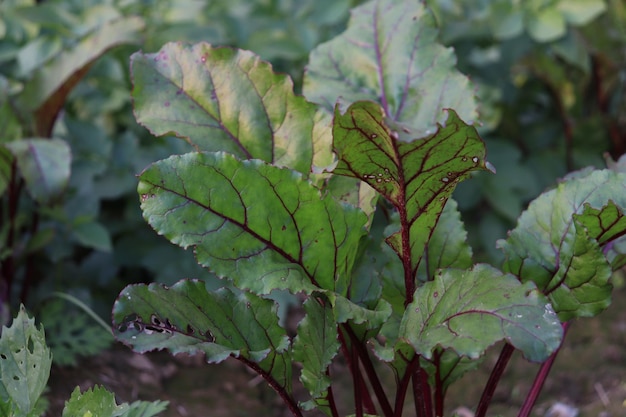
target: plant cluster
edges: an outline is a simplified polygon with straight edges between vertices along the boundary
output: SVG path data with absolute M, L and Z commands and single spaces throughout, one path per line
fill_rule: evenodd
M 225 281 L 223 288 L 211 289 L 201 280 L 185 279 L 169 287 L 158 283 L 127 286 L 116 300 L 113 311 L 115 337 L 139 352 L 167 348 L 173 353 L 203 352 L 211 364 L 235 357 L 259 374 L 280 396 L 294 416 L 314 407 L 333 417 L 345 411 L 333 394 L 333 362 L 341 355 L 353 377 L 352 415 L 401 416 L 410 391 L 417 417 L 444 416 L 447 387 L 472 368 L 491 345 L 504 340 L 500 357 L 477 405 L 476 416 L 484 416 L 496 386 L 514 350 L 519 350 L 527 360 L 543 363 L 519 415 L 528 416 L 572 319 L 596 315 L 610 303 L 612 273 L 626 264 L 624 251 L 626 179 L 618 163 L 612 170 L 585 169 L 573 172 L 530 203 L 506 238 L 496 242 L 503 259 L 502 265 L 475 264 L 453 193 L 456 185 L 479 171 L 495 171 L 476 126 L 478 111 L 471 82 L 456 69 L 454 51 L 439 44 L 435 17 L 421 2 L 374 0 L 353 9 L 347 31 L 312 50 L 303 80 L 303 97 L 294 94 L 292 81 L 251 52 L 202 44 L 168 43 L 156 53 L 137 53 L 130 59 L 136 120 L 156 135 L 173 134 L 185 140 L 194 151 L 155 162 L 140 174 L 138 190 L 144 219 L 159 233 L 178 246 L 193 249 L 198 263 Z M 286 293 L 302 295 L 304 316 L 293 335 L 282 325 L 276 312 Z M 299 382 L 311 393 L 309 401 L 298 402 L 292 393 L 293 362 L 301 363 Z M 397 383 L 393 392 L 383 389 L 375 361 L 391 367 Z M 543 42 L 563 33 L 546 34 L 534 23 L 526 28 L 535 39 Z M 576 23 L 569 10 L 556 10 Z

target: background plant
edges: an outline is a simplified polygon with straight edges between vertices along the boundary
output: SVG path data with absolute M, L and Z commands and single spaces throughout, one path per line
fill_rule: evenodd
M 155 54 L 135 53 L 132 62 L 136 118 L 156 135 L 176 133 L 196 151 L 154 163 L 140 175 L 139 192 L 146 221 L 179 247 L 193 247 L 198 262 L 235 286 L 210 291 L 202 281 L 184 280 L 170 287 L 155 284 L 127 286 L 113 307 L 117 337 L 140 352 L 161 347 L 177 353 L 203 351 L 211 363 L 235 357 L 260 374 L 280 395 L 294 416 L 313 406 L 333 416 L 338 414 L 328 366 L 341 351 L 353 376 L 355 414 L 399 415 L 411 385 L 417 416 L 443 415 L 446 388 L 468 370 L 492 343 L 506 339 L 500 359 L 478 405 L 477 415 L 484 415 L 495 386 L 515 347 L 532 361 L 545 361 L 519 415 L 528 416 L 570 320 L 596 314 L 609 304 L 611 272 L 624 264 L 620 241 L 625 229 L 622 213 L 624 176 L 612 171 L 579 171 L 532 202 L 508 238 L 497 243 L 504 254 L 504 273 L 486 264 L 473 265 L 455 203 L 447 203 L 457 183 L 478 169 L 491 169 L 476 129 L 462 121 L 475 119 L 477 111 L 469 81 L 454 69 L 455 56 L 438 44 L 434 18 L 423 6 L 412 2 L 374 1 L 355 9 L 346 32 L 312 51 L 303 84 L 304 95 L 318 107 L 293 94 L 291 82 L 249 52 L 201 44 L 168 44 Z M 272 290 L 306 294 L 305 315 L 293 339 L 279 323 Z M 372 364 L 373 357 L 389 364 L 396 376 L 395 398 L 389 401 Z M 291 389 L 291 361 L 303 363 L 300 381 L 312 394 L 309 402 L 297 405 Z M 366 379 L 379 403 L 375 407 Z

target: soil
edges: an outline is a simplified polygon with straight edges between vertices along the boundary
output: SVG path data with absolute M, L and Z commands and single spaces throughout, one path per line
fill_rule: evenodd
M 97 383 L 116 393 L 119 402 L 138 400 L 168 400 L 170 405 L 161 417 L 183 417 L 286 416 L 290 415 L 273 391 L 261 380 L 236 360 L 229 360 L 217 365 L 206 364 L 200 356 L 191 357 L 171 356 L 164 352 L 155 352 L 144 355 L 136 354 L 120 344 L 96 357 L 83 359 L 78 367 L 70 368 L 53 367 L 47 395 L 51 405 L 46 416 L 61 416 L 64 403 L 78 384 L 83 391 Z M 578 411 L 578 417 L 626 417 L 626 288 L 614 291 L 614 299 L 610 308 L 596 318 L 579 320 L 573 323 L 532 415 L 552 417 L 574 417 L 573 411 Z M 528 363 L 519 355 L 513 357 L 504 379 L 497 389 L 488 416 L 515 417 L 539 366 Z M 499 352 L 499 347 L 494 347 L 479 370 L 468 374 L 451 388 L 447 396 L 448 416 L 457 407 L 475 407 L 485 382 Z M 350 391 L 337 386 L 334 394 L 340 403 L 342 397 L 351 398 Z M 406 405 L 404 416 L 412 415 L 413 406 Z M 337 365 L 340 375 L 342 365 Z M 389 385 L 394 384 L 389 376 Z

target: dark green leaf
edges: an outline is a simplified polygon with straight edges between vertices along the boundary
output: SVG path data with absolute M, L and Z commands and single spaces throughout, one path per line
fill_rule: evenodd
M 132 285 L 125 288 L 115 302 L 113 310 L 113 324 L 116 338 L 139 352 L 166 348 L 174 354 L 182 352 L 205 352 L 208 362 L 217 363 L 231 356 L 258 364 L 263 371 L 270 375 L 283 387 L 290 388 L 291 360 L 289 351 L 290 343 L 284 329 L 279 326 L 274 302 L 245 292 L 237 292 L 224 288 L 209 293 L 202 281 L 183 280 L 171 287 L 156 284 L 144 285 Z
M 488 347 L 501 340 L 505 340 L 522 352 L 527 359 L 538 362 L 546 360 L 560 345 L 562 336 L 561 324 L 546 298 L 538 291 L 533 283 L 522 284 L 512 275 L 503 273 L 487 265 L 480 264 L 469 270 L 442 270 L 439 275 L 416 290 L 413 302 L 408 305 L 400 327 L 400 337 L 408 340 L 418 353 L 428 359 L 432 358 L 434 349 L 438 347 L 453 349 L 459 355 L 474 359 L 480 357 Z
M 485 159 L 486 150 L 484 144 L 473 127 L 462 122 L 454 111 L 448 110 L 449 116 L 445 126 L 440 126 L 436 133 L 427 138 L 406 142 L 399 141 L 385 124 L 382 109 L 376 103 L 363 101 L 352 104 L 343 115 L 336 109 L 333 133 L 334 145 L 339 161 L 333 173 L 361 179 L 379 192 L 395 206 L 400 214 L 400 223 L 408 232 L 408 236 L 396 233 L 389 237 L 387 241 L 401 257 L 408 251 L 411 257 L 412 276 L 415 273 L 434 228 L 447 200 L 458 183 L 469 176 L 471 170 L 490 169 L 490 165 Z
M 240 288 L 248 288 L 257 293 L 267 294 L 274 289 L 287 289 L 292 292 L 309 291 L 321 288 L 345 295 L 348 289 L 351 270 L 366 219 L 362 212 L 336 202 L 331 196 L 321 197 L 320 192 L 297 173 L 266 164 L 258 160 L 240 161 L 229 154 L 191 153 L 180 156 L 174 156 L 154 164 L 141 174 L 139 187 L 145 219 L 159 232 L 175 243 L 185 248 L 193 245 L 199 264 L 210 267 L 218 276 L 231 278 Z

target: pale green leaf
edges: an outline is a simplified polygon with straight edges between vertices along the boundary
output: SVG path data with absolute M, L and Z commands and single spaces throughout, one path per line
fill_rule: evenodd
M 497 243 L 506 256 L 505 269 L 516 275 L 523 281 L 533 280 L 541 290 L 548 296 L 562 321 L 582 316 L 593 316 L 609 305 L 612 287 L 609 281 L 612 269 L 602 249 L 614 239 L 623 235 L 625 225 L 621 213 L 626 204 L 626 174 L 605 170 L 581 173 L 562 183 L 555 189 L 545 193 L 533 201 L 520 217 L 517 225 L 506 240 L 501 240 Z
M 248 51 L 213 47 L 205 42 L 186 47 L 178 43 L 169 43 L 155 54 L 135 53 L 131 59 L 134 88 L 133 93 L 136 119 L 155 135 L 173 134 L 186 140 L 198 151 L 224 151 L 246 159 L 260 159 L 279 166 L 287 166 L 306 174 L 310 172 L 313 162 L 313 143 L 319 152 L 315 163 L 329 164 L 329 137 L 324 128 L 325 120 L 317 115 L 315 106 L 293 92 L 293 83 L 287 76 L 274 73 L 270 64 Z
M 100 251 L 109 252 L 112 250 L 112 244 L 110 235 L 107 229 L 103 225 L 96 221 L 85 221 L 74 225 L 72 230 L 75 237 L 80 244 L 86 247 L 92 248 Z
M 538 291 L 533 283 L 522 284 L 512 275 L 503 273 L 488 265 L 479 264 L 470 270 L 444 270 L 432 281 L 426 283 L 416 290 L 413 302 L 408 305 L 400 327 L 400 337 L 407 340 L 415 349 L 417 353 L 428 359 L 432 358 L 434 349 L 440 347 L 453 350 L 459 355 L 474 359 L 480 357 L 488 347 L 501 340 L 505 340 L 523 353 L 526 358 L 532 361 L 544 361 L 560 346 L 562 335 L 561 323 L 544 296 Z
M 52 360 L 52 356 L 45 342 L 45 336 L 43 328 L 37 329 L 34 319 L 28 317 L 25 309 L 22 305 L 18 314 L 10 327 L 3 327 L 0 339 L 0 400 L 12 403 L 19 415 L 27 415 L 31 412 L 46 386 L 50 372 Z
M 70 399 L 67 401 L 63 411 L 62 417 L 112 417 L 119 416 L 122 411 L 126 408 L 126 405 L 117 406 L 115 399 L 115 395 L 101 386 L 94 386 L 81 394 L 80 387 L 76 387 L 72 393 Z
M 437 43 L 438 32 L 434 18 L 421 1 L 372 0 L 361 6 L 354 8 L 346 31 L 332 40 L 317 47 L 311 54 L 304 80 L 303 94 L 310 100 L 323 105 L 331 112 L 339 98 L 348 103 L 364 100 L 371 100 L 379 103 L 383 108 L 385 117 L 399 123 L 415 137 L 421 137 L 433 132 L 438 124 L 445 120 L 444 108 L 453 108 L 463 120 L 471 121 L 477 118 L 474 92 L 467 78 L 455 69 L 456 59 L 452 50 Z M 397 129 L 401 135 L 403 129 Z
M 567 29 L 565 19 L 557 7 L 547 7 L 537 11 L 531 12 L 526 16 L 527 20 L 527 28 L 530 35 L 536 42 L 548 42 L 553 41 L 565 35 Z
M 574 25 L 581 26 L 587 24 L 606 11 L 607 6 L 604 0 L 561 0 L 558 4 L 558 8 L 568 22 Z

